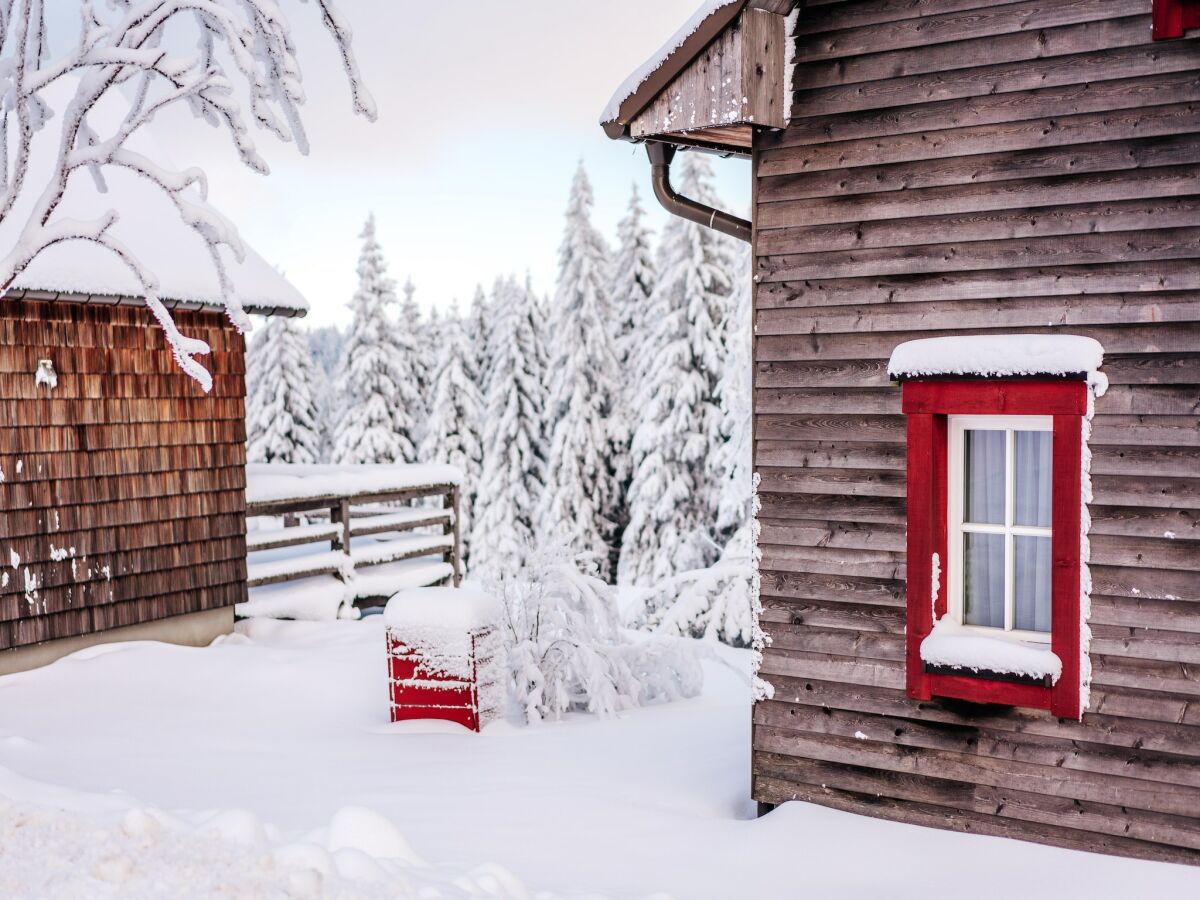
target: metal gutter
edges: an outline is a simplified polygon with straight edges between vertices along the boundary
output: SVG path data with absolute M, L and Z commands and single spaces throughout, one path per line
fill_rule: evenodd
M 653 191 L 661 205 L 670 213 L 748 243 L 752 241 L 752 222 L 679 195 L 670 184 L 670 166 L 677 149 L 675 145 L 658 141 L 646 141 L 647 151 L 651 163 Z
M 135 297 L 14 289 L 10 289 L 0 300 L 9 299 L 45 302 L 74 303 L 85 305 L 106 306 L 144 307 L 144 299 Z M 272 317 L 293 318 L 304 318 L 307 314 L 307 310 L 250 304 L 243 307 L 247 313 Z M 215 304 L 181 300 L 170 300 L 162 298 L 163 305 L 171 310 L 222 312 L 225 307 Z

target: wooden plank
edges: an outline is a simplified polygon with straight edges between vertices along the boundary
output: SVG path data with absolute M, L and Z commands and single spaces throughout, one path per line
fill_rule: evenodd
M 929 128 L 915 133 L 890 136 L 885 142 L 869 137 L 832 142 L 789 145 L 786 131 L 761 135 L 760 178 L 829 170 L 903 163 L 929 159 L 940 159 L 1093 143 L 1109 140 L 1116 141 L 1194 132 L 1200 119 L 1200 112 L 1192 101 L 1068 115 L 1053 115 L 1037 118 L 964 127 Z
M 968 127 L 1018 121 L 1055 115 L 1072 115 L 1109 110 L 1117 110 L 1194 101 L 1200 91 L 1200 78 L 1193 71 L 1124 79 L 1113 79 L 1086 85 L 1064 85 L 992 96 L 987 95 L 891 108 L 806 117 L 802 106 L 793 106 L 787 136 L 790 145 L 818 143 L 917 133 L 929 129 Z
M 1141 41 L 1136 45 L 1120 48 L 1113 44 L 1103 52 L 1086 51 L 1057 56 L 1045 55 L 1035 59 L 1004 60 L 986 65 L 932 71 L 877 80 L 822 87 L 816 86 L 806 88 L 796 81 L 793 109 L 802 109 L 806 116 L 827 115 L 856 110 L 870 110 L 986 95 L 997 95 L 1054 86 L 1095 84 L 1109 79 L 1151 75 L 1163 72 L 1187 72 L 1194 64 L 1194 51 L 1185 44 L 1146 45 L 1143 32 Z M 1126 28 L 1117 35 L 1118 40 L 1135 41 L 1134 32 L 1146 21 L 1139 17 L 1122 20 Z M 964 45 L 948 49 L 961 59 L 979 51 L 977 46 Z M 987 60 L 997 60 L 997 48 L 989 47 Z M 928 48 L 922 47 L 917 56 L 929 55 Z
M 806 60 L 833 59 L 907 47 L 928 47 L 950 42 L 987 38 L 1015 32 L 1034 32 L 1059 25 L 1115 19 L 1130 13 L 1129 4 L 1113 0 L 1061 0 L 1048 4 L 1039 0 L 1026 0 L 1026 2 L 986 4 L 939 14 L 924 14 L 918 17 L 896 19 L 875 24 L 855 25 L 817 33 L 802 33 L 797 44 L 797 57 Z M 841 26 L 840 20 L 831 18 L 828 23 Z

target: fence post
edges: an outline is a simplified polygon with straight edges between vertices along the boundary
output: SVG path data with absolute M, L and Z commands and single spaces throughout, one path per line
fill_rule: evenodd
M 453 585 L 456 587 L 460 586 L 462 576 L 461 545 L 460 512 L 460 486 L 454 484 L 450 494 L 452 513 L 452 519 L 451 532 L 453 536 L 450 560 L 453 570 Z
M 340 498 L 337 506 L 330 508 L 331 522 L 342 524 L 342 533 L 340 538 L 335 538 L 331 543 L 331 548 L 336 550 L 339 546 L 346 555 L 350 555 L 351 525 L 350 502 L 349 498 Z

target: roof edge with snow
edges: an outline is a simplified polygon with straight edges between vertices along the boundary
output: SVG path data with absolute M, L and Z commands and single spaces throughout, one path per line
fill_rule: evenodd
M 123 295 L 88 294 L 47 290 L 35 290 L 14 287 L 4 294 L 4 299 L 59 303 L 74 303 L 83 305 L 104 306 L 145 307 L 145 297 Z M 243 309 L 250 314 L 272 317 L 291 318 L 307 317 L 308 309 L 294 306 L 278 306 L 266 303 L 243 302 Z M 172 311 L 180 310 L 191 311 L 222 312 L 226 309 L 223 304 L 201 300 L 175 299 L 160 296 L 163 306 Z

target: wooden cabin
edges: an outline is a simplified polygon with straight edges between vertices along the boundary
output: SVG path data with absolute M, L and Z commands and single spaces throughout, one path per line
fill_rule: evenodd
M 1157 860 L 1200 864 L 1200 179 L 1200 19 L 1196 0 L 713 0 L 622 88 L 603 117 L 610 137 L 648 143 L 663 204 L 708 225 L 722 220 L 669 189 L 670 148 L 698 149 L 752 160 L 754 281 L 754 464 L 759 475 L 762 625 L 769 639 L 760 670 L 774 694 L 753 708 L 752 791 L 764 809 L 793 799 L 911 823 Z M 1014 661 L 1027 652 L 1058 660 L 1057 670 Z M 1044 338 L 1076 338 L 1056 360 Z
M 117 236 L 159 278 L 161 295 L 183 334 L 206 341 L 213 351 L 202 360 L 214 377 L 209 394 L 179 369 L 132 276 L 98 246 L 61 243 L 38 256 L 0 303 L 0 673 L 34 667 L 95 643 L 143 638 L 202 646 L 233 627 L 235 606 L 247 595 L 245 490 L 244 341 L 220 307 L 216 276 L 203 244 L 182 222 L 168 202 L 116 172 L 109 179 L 108 194 L 90 197 L 85 189 L 67 197 L 81 219 L 113 204 L 121 213 Z M 227 260 L 234 286 L 251 312 L 302 316 L 306 302 L 283 277 L 247 247 L 245 261 Z

